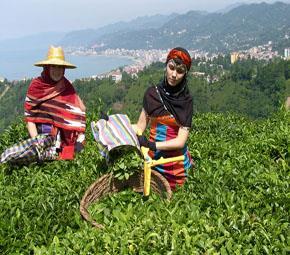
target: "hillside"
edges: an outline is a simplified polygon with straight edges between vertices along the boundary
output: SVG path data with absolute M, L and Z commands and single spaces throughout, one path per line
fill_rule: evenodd
M 18 84 L 14 85 L 8 82 L 4 84 L 5 83 L 0 83 L 0 133 L 13 122 L 15 121 L 17 116 L 22 115 L 24 114 L 24 110 L 23 107 L 27 89 L 29 84 L 29 81 L 25 82 L 19 82 Z M 6 90 L 5 96 L 1 97 L 2 93 Z
M 286 254 L 290 251 L 289 224 L 290 197 L 289 188 L 290 176 L 289 165 L 290 115 L 282 111 L 267 120 L 253 122 L 237 115 L 210 114 L 200 114 L 194 117 L 194 125 L 190 135 L 189 144 L 190 151 L 196 164 L 195 170 L 189 174 L 188 181 L 184 187 L 176 191 L 171 202 L 165 202 L 153 194 L 148 201 L 143 201 L 141 195 L 128 191 L 106 198 L 89 209 L 98 221 L 107 227 L 103 230 L 96 230 L 82 220 L 79 211 L 79 202 L 88 186 L 105 172 L 104 164 L 98 153 L 90 131 L 87 131 L 87 143 L 84 151 L 73 161 L 53 162 L 40 165 L 33 164 L 28 167 L 11 167 L 7 165 L 0 165 L 0 249 L 2 254 L 150 254 L 157 253 L 188 254 Z M 7 129 L 0 137 L 0 154 L 3 149 L 26 136 L 25 125 L 19 121 Z
M 290 87 L 290 61 L 277 60 L 269 63 L 252 60 L 245 60 L 237 62 L 233 65 L 229 64 L 229 57 L 220 57 L 202 65 L 198 64 L 203 60 L 194 60 L 191 71 L 203 72 L 208 76 L 214 77 L 217 76 L 219 80 L 213 83 L 207 82 L 204 78 L 200 78 L 190 75 L 188 81 L 188 85 L 194 98 L 193 103 L 194 112 L 198 113 L 205 112 L 235 112 L 253 119 L 266 118 L 275 112 L 284 104 L 285 100 L 289 95 Z M 154 63 L 143 71 L 138 74 L 138 79 L 132 78 L 124 72 L 122 82 L 115 84 L 111 79 L 93 80 L 75 80 L 74 86 L 86 105 L 88 113 L 91 113 L 100 107 L 105 111 L 128 114 L 132 119 L 136 120 L 141 109 L 143 94 L 148 86 L 158 83 L 162 78 L 164 74 L 162 63 Z M 3 98 L 0 99 L 0 133 L 12 123 L 17 116 L 22 116 L 24 111 L 23 106 L 26 92 L 30 81 L 13 84 L 8 83 L 10 88 Z M 0 93 L 4 88 L 4 84 L 0 85 Z M 224 69 L 216 68 L 220 65 L 224 65 Z
M 246 49 L 272 41 L 276 44 L 283 43 L 290 35 L 290 4 L 279 2 L 272 4 L 261 3 L 257 4 L 242 5 L 232 9 L 225 13 L 203 13 L 195 11 L 189 11 L 188 13 L 179 15 L 169 21 L 159 28 L 145 28 L 133 31 L 123 31 L 106 34 L 95 40 L 94 44 L 100 45 L 104 44 L 104 48 L 146 49 L 165 49 L 180 45 L 190 49 L 197 49 L 215 52 L 225 52 L 242 49 Z

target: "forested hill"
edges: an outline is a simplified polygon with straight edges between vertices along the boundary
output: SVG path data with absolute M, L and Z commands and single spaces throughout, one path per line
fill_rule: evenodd
M 290 95 L 290 61 L 279 60 L 268 63 L 251 60 L 244 60 L 231 65 L 228 57 L 219 57 L 206 63 L 201 60 L 194 60 L 190 75 L 189 76 L 188 85 L 192 93 L 194 100 L 194 112 L 235 112 L 253 119 L 262 118 L 266 118 L 276 111 L 284 104 L 286 97 Z M 155 63 L 138 74 L 139 78 L 132 78 L 124 72 L 122 82 L 115 84 L 111 79 L 95 80 L 75 80 L 74 85 L 86 105 L 89 113 L 100 108 L 105 111 L 125 113 L 135 120 L 141 109 L 143 93 L 148 86 L 158 83 L 163 76 L 164 65 L 160 63 Z M 23 104 L 27 88 L 30 81 L 13 84 L 7 83 L 0 83 L 0 94 L 8 85 L 10 88 L 0 100 L 0 131 L 3 131 L 19 115 L 23 116 Z M 203 72 L 206 76 L 199 78 L 193 76 L 193 72 Z
M 192 49 L 197 49 L 215 52 L 227 52 L 235 50 L 246 49 L 272 41 L 277 48 L 280 45 L 289 45 L 290 29 L 290 4 L 279 2 L 272 4 L 263 3 L 255 4 L 241 5 L 224 13 L 210 13 L 195 11 L 190 11 L 184 14 L 167 16 L 167 21 L 165 16 L 154 26 L 139 26 L 131 27 L 134 23 L 138 24 L 138 22 L 131 22 L 127 29 L 122 27 L 113 31 L 110 27 L 104 29 L 93 31 L 80 31 L 71 33 L 66 36 L 71 39 L 63 41 L 68 45 L 73 44 L 77 44 L 79 39 L 74 40 L 73 38 L 82 38 L 83 42 L 78 44 L 84 46 L 103 45 L 103 48 L 147 49 L 167 49 L 179 45 Z
M 77 31 L 73 31 L 65 35 L 60 42 L 61 45 L 76 46 L 89 46 L 93 43 L 99 38 L 107 34 L 110 34 L 123 32 L 127 32 L 145 29 L 154 29 L 158 28 L 162 26 L 170 20 L 174 18 L 179 14 L 174 14 L 168 15 L 158 15 L 139 17 L 130 21 L 126 22 L 119 22 L 112 24 L 107 25 L 102 27 L 98 29 L 90 29 Z

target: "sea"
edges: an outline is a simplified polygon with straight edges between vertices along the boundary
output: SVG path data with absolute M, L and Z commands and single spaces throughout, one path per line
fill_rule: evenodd
M 36 77 L 41 73 L 42 69 L 41 67 L 35 67 L 33 64 L 39 61 L 46 59 L 47 50 L 41 49 L 33 50 L 29 49 L 21 50 L 6 50 L 0 49 L 0 77 L 3 77 L 10 81 L 26 79 Z M 116 56 L 114 57 L 110 56 L 106 56 L 94 55 L 85 56 L 67 55 L 66 53 L 65 59 L 69 62 L 77 66 L 77 69 L 66 69 L 65 75 L 68 79 L 72 81 L 76 79 L 85 78 L 104 73 L 123 66 L 132 64 L 133 60 L 129 58 Z

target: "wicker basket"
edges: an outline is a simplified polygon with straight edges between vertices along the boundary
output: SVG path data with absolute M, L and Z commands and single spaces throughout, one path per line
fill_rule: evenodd
M 89 205 L 99 200 L 109 194 L 118 192 L 130 187 L 136 192 L 143 192 L 144 178 L 144 173 L 140 172 L 133 175 L 127 180 L 121 181 L 113 177 L 112 173 L 104 175 L 97 180 L 88 188 L 83 197 L 80 204 L 80 212 L 83 218 L 92 224 L 95 228 L 103 228 L 104 226 L 100 224 L 93 220 L 88 211 Z M 151 190 L 159 195 L 164 198 L 170 200 L 172 196 L 172 192 L 168 182 L 163 176 L 154 170 L 152 170 L 151 175 Z

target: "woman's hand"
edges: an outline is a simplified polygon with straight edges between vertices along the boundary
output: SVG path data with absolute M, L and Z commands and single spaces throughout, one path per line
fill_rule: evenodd
M 37 136 L 38 134 L 36 126 L 37 125 L 33 122 L 27 122 L 27 127 L 30 137 L 33 138 Z
M 75 144 L 75 152 L 79 152 L 83 150 L 84 149 L 85 139 L 85 134 L 83 133 L 79 133 Z
M 141 148 L 141 146 L 146 147 L 153 151 L 156 151 L 156 142 L 154 142 L 148 141 L 148 140 L 144 135 L 140 136 L 137 135 L 137 136 L 140 146 Z
M 100 115 L 100 119 L 103 119 L 107 121 L 109 120 L 109 116 L 106 114 L 108 113 L 106 113 L 102 111 L 101 111 Z
M 83 143 L 77 142 L 75 143 L 75 147 L 74 151 L 78 153 L 84 149 L 84 147 Z

